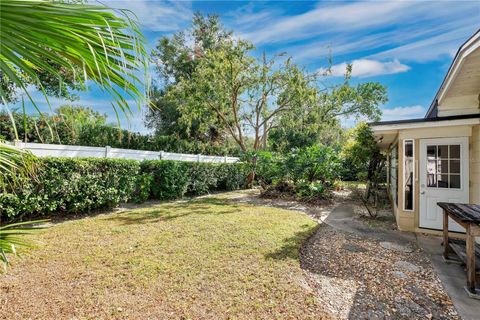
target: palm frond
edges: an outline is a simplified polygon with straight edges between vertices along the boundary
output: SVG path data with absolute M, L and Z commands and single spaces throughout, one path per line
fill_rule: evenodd
M 39 227 L 38 224 L 44 223 L 49 220 L 36 220 L 32 221 L 16 223 L 3 226 L 0 227 L 0 263 L 3 263 L 5 266 L 9 264 L 7 254 L 12 254 L 16 255 L 20 251 L 24 249 L 31 248 L 32 245 L 25 236 L 38 232 L 43 227 Z
M 33 100 L 27 92 L 23 75 L 26 75 L 41 87 L 40 81 L 37 74 L 39 70 L 46 71 L 61 81 L 62 73 L 45 62 L 45 58 L 64 69 L 71 70 L 77 82 L 84 85 L 89 81 L 96 83 L 101 89 L 110 94 L 119 109 L 127 115 L 132 111 L 125 98 L 135 100 L 139 108 L 146 92 L 144 82 L 148 68 L 147 52 L 144 45 L 145 41 L 135 20 L 130 17 L 128 12 L 124 10 L 114 11 L 104 5 L 76 4 L 39 0 L 1 0 L 0 5 L 0 71 L 17 86 L 22 89 L 34 104 Z M 2 99 L 6 93 L 0 92 Z M 81 74 L 75 70 L 82 70 Z
M 28 150 L 22 149 L 0 142 L 0 192 L 7 191 L 8 188 L 17 183 L 18 179 L 31 176 L 35 173 L 35 161 L 36 157 Z

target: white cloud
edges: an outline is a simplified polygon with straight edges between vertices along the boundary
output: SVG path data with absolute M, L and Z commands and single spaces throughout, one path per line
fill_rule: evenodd
M 415 105 L 413 106 L 395 107 L 390 109 L 384 108 L 382 110 L 383 113 L 382 120 L 386 121 L 393 120 L 411 119 L 416 118 L 423 118 L 426 112 L 425 108 L 419 105 Z
M 359 56 L 368 56 L 380 51 L 383 55 L 371 56 L 377 59 L 396 59 L 421 62 L 437 59 L 455 51 L 462 42 L 477 29 L 480 13 L 480 7 L 476 1 L 458 1 L 454 3 L 450 1 L 369 1 L 365 2 L 323 2 L 305 12 L 293 15 L 285 11 L 281 15 L 269 8 L 254 13 L 261 18 L 257 23 L 238 25 L 241 36 L 250 40 L 256 44 L 279 44 L 299 60 L 317 59 L 332 54 L 336 56 L 347 53 Z
M 364 2 L 348 3 L 322 4 L 307 12 L 297 15 L 284 17 L 271 21 L 264 21 L 264 28 L 259 30 L 257 25 L 254 30 L 244 33 L 245 37 L 251 40 L 255 43 L 261 43 L 284 42 L 288 40 L 294 40 L 303 39 L 328 32 L 335 32 L 349 30 L 360 29 L 375 26 L 379 26 L 394 18 L 399 10 L 409 4 L 403 2 L 390 1 L 392 2 Z
M 107 0 L 103 2 L 112 8 L 121 9 L 126 9 L 132 11 L 136 16 L 140 25 L 144 28 L 154 31 L 160 31 L 164 32 L 175 31 L 184 27 L 186 23 L 190 21 L 192 16 L 192 6 L 190 1 L 186 1 L 142 0 Z
M 367 77 L 400 73 L 410 70 L 410 66 L 403 64 L 398 60 L 387 61 L 383 62 L 374 60 L 366 59 L 360 59 L 352 61 L 352 77 Z M 347 63 L 343 61 L 343 63 L 335 65 L 331 67 L 331 74 L 336 77 L 345 75 L 347 67 Z M 327 70 L 324 69 L 318 70 L 323 73 Z
M 470 34 L 472 28 L 470 25 L 462 28 L 454 29 L 451 31 L 427 38 L 412 42 L 380 52 L 371 56 L 373 58 L 389 58 L 393 57 L 412 61 L 422 62 L 434 60 L 446 55 L 453 56 L 457 50 L 460 44 L 466 40 L 466 35 Z

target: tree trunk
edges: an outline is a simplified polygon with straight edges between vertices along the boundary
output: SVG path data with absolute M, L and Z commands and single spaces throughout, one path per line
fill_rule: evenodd
M 256 156 L 254 156 L 251 161 L 252 167 L 252 173 L 251 171 L 247 178 L 247 188 L 253 188 L 253 183 L 255 179 L 256 173 L 256 166 L 257 160 Z

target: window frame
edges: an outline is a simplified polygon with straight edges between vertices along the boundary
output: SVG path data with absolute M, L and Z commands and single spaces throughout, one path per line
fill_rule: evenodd
M 445 174 L 449 177 L 448 187 L 438 187 L 438 175 L 442 175 L 437 172 L 437 164 L 434 174 L 437 180 L 437 186 L 430 186 L 426 182 L 426 188 L 432 190 L 458 190 L 462 191 L 464 188 L 463 173 L 462 173 L 464 169 L 463 164 L 463 149 L 464 147 L 462 143 L 435 143 L 433 144 L 427 144 L 426 147 L 431 146 L 435 146 L 436 148 L 435 161 L 438 162 L 438 146 L 445 145 L 448 147 L 448 157 L 446 158 L 448 165 L 448 173 Z M 453 145 L 459 145 L 459 158 L 450 158 L 450 147 Z M 459 177 L 460 187 L 458 188 L 452 188 L 450 185 L 450 179 L 451 175 L 457 176 Z M 459 173 L 451 173 L 450 166 L 450 160 L 459 161 Z M 429 172 L 426 172 L 427 177 Z M 427 157 L 427 164 L 428 162 L 428 155 Z
M 405 139 L 403 140 L 402 171 L 402 189 L 403 207 L 403 211 L 411 212 L 415 211 L 415 193 L 416 189 L 415 184 L 416 179 L 415 156 L 415 139 L 414 139 L 408 138 L 410 139 Z M 406 187 L 405 175 L 406 169 L 406 143 L 411 141 L 412 145 L 412 209 L 407 209 L 406 206 L 406 199 L 405 195 Z

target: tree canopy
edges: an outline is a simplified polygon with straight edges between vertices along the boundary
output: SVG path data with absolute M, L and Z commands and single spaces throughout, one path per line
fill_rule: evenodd
M 217 15 L 211 15 L 205 16 L 199 13 L 195 13 L 192 20 L 192 24 L 189 29 L 175 33 L 173 36 L 161 38 L 152 54 L 152 58 L 155 64 L 157 73 L 160 83 L 153 87 L 151 93 L 151 103 L 154 107 L 148 110 L 145 119 L 145 123 L 148 128 L 154 129 L 157 135 L 173 135 L 182 139 L 196 140 L 214 144 L 219 142 L 225 137 L 224 128 L 220 122 L 209 119 L 198 118 L 187 126 L 180 121 L 180 109 L 176 101 L 166 99 L 167 94 L 171 88 L 185 79 L 190 79 L 194 76 L 198 64 L 209 50 L 215 50 L 231 38 L 232 32 L 225 29 Z

